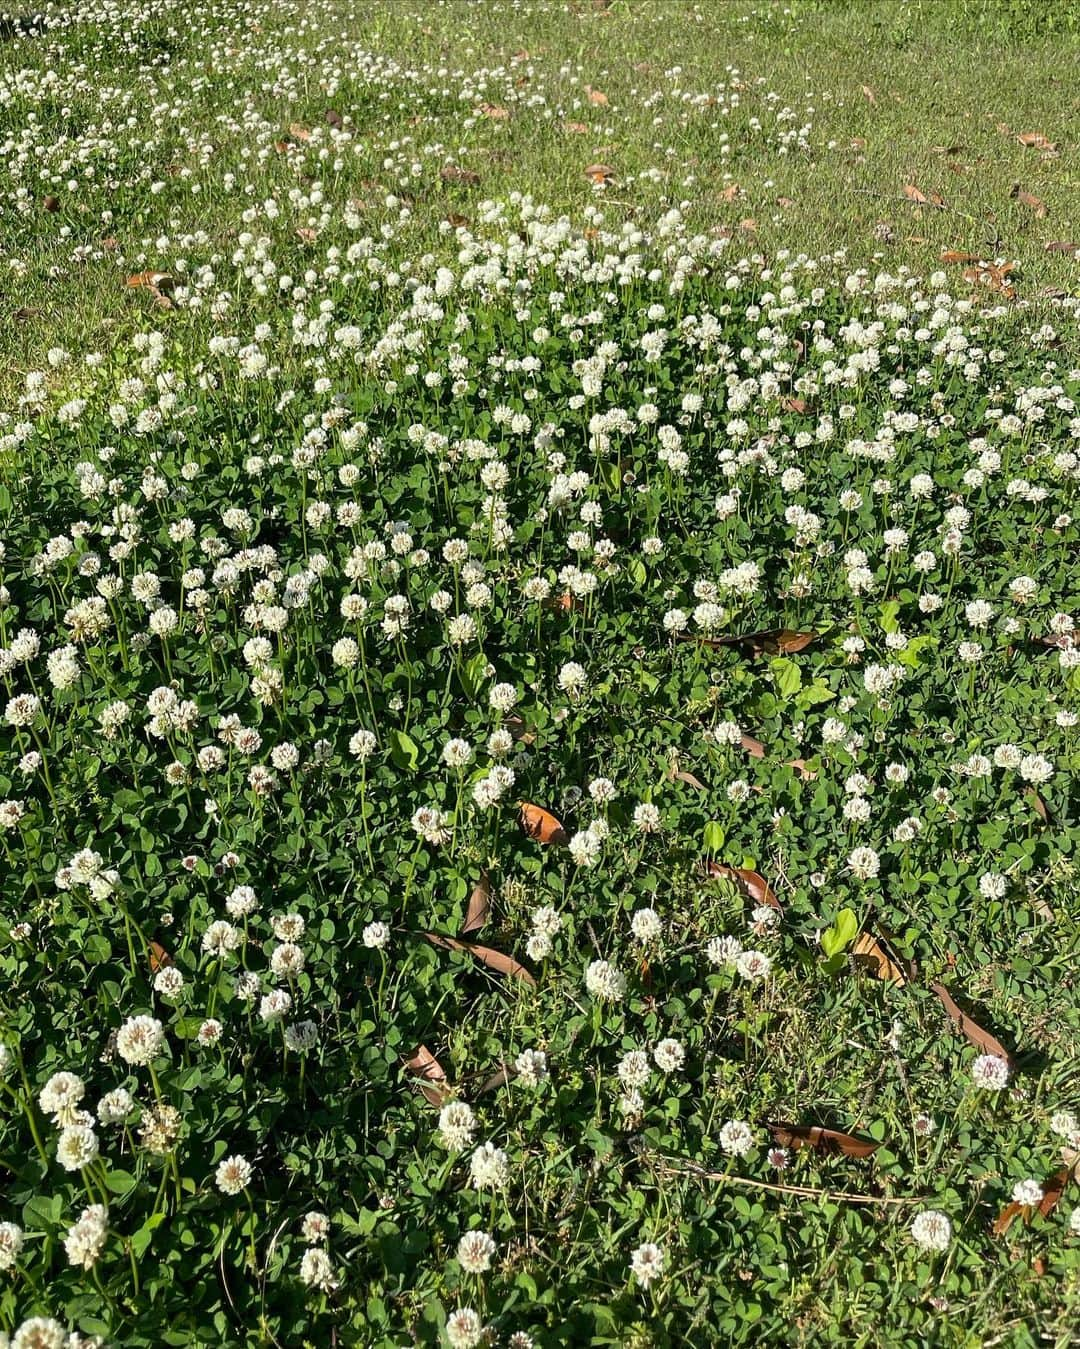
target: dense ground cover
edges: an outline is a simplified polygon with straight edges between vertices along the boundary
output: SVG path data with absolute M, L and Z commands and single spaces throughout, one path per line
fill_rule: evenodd
M 881 187 L 917 225 L 841 216 L 841 187 L 867 166 L 843 119 L 886 116 L 886 70 L 921 79 L 919 46 L 957 41 L 918 6 L 875 6 L 868 85 L 780 94 L 792 71 L 743 61 L 853 43 L 862 7 L 707 8 L 388 6 L 360 18 L 335 5 L 79 10 L 12 34 L 3 58 L 5 295 L 40 357 L 13 382 L 0 438 L 0 831 L 2 888 L 0 1320 L 17 1348 L 82 1344 L 984 1344 L 1070 1343 L 1080 1287 L 1076 981 L 1080 419 L 1072 252 L 1043 248 L 1068 229 L 1069 140 L 1028 88 L 1023 124 L 973 135 L 1047 180 L 1048 217 L 1008 192 L 1009 163 L 979 181 L 1004 199 L 993 250 L 944 209 L 903 197 L 908 171 Z M 1077 59 L 1065 18 L 1049 48 L 1017 5 L 959 7 L 961 86 L 992 19 L 1063 77 Z M 1019 234 L 1005 213 L 1024 207 L 1046 235 Z M 752 219 L 752 196 L 793 203 Z

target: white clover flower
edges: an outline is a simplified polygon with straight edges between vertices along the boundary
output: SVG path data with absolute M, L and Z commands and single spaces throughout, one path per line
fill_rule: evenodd
M 630 1263 L 630 1269 L 633 1277 L 642 1287 L 647 1288 L 663 1274 L 666 1261 L 663 1249 L 655 1243 L 645 1242 L 632 1252 Z
M 506 1153 L 490 1141 L 479 1146 L 472 1155 L 470 1163 L 470 1177 L 473 1188 L 479 1191 L 504 1189 L 509 1182 L 509 1159 Z
M 479 1315 L 472 1308 L 459 1308 L 449 1315 L 446 1322 L 446 1336 L 450 1349 L 475 1349 L 483 1342 L 485 1335 L 485 1327 Z
M 443 1107 L 440 1113 L 438 1124 L 438 1132 L 443 1146 L 452 1151 L 460 1151 L 471 1144 L 477 1125 L 476 1118 L 470 1106 L 464 1101 L 452 1101 Z
M 164 1028 L 158 1019 L 147 1016 L 137 1016 L 126 1020 L 118 1032 L 116 1039 L 116 1051 L 123 1060 L 133 1066 L 146 1066 L 160 1053 L 164 1039 Z
M 605 960 L 594 960 L 587 968 L 585 974 L 585 982 L 587 990 L 598 1002 L 619 1002 L 624 998 L 626 991 L 626 977 L 616 966 Z
M 985 1054 L 977 1057 L 972 1064 L 972 1078 L 975 1086 L 987 1090 L 995 1091 L 1003 1089 L 1009 1079 L 1009 1066 L 1006 1060 L 997 1055 Z
M 947 1216 L 936 1210 L 923 1210 L 916 1215 L 909 1228 L 913 1240 L 921 1249 L 929 1251 L 942 1251 L 948 1248 L 952 1234 L 952 1225 Z
M 472 1230 L 462 1235 L 458 1242 L 457 1253 L 458 1262 L 465 1273 L 475 1275 L 481 1274 L 489 1270 L 497 1250 L 496 1243 L 488 1233 L 480 1230 Z
M 223 1159 L 218 1165 L 215 1172 L 215 1182 L 219 1191 L 228 1196 L 235 1196 L 244 1190 L 249 1184 L 253 1174 L 253 1169 L 249 1161 L 239 1154 L 234 1154 Z
M 719 1131 L 719 1142 L 722 1149 L 725 1153 L 735 1156 L 744 1156 L 755 1147 L 754 1135 L 750 1127 L 745 1121 L 733 1120 L 725 1123 Z
M 653 1058 L 661 1072 L 670 1073 L 678 1071 L 684 1064 L 686 1055 L 684 1047 L 678 1040 L 671 1038 L 665 1038 L 658 1043 L 653 1052 Z
M 333 1264 L 327 1252 L 320 1247 L 312 1246 L 307 1249 L 302 1256 L 299 1271 L 299 1277 L 304 1284 L 324 1292 L 332 1292 L 337 1286 Z
M 661 937 L 663 930 L 663 924 L 661 918 L 653 908 L 643 908 L 634 912 L 631 921 L 631 929 L 636 939 L 644 944 L 657 941 Z

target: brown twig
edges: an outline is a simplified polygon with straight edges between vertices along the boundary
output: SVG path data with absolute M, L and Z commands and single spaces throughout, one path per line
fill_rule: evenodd
M 727 1183 L 800 1198 L 864 1205 L 911 1205 L 925 1202 L 921 1197 L 883 1196 L 871 1196 L 842 1191 L 835 1191 L 806 1186 L 772 1183 L 741 1176 L 711 1171 L 687 1160 L 673 1166 L 671 1160 L 659 1154 L 645 1153 L 643 1159 L 653 1164 L 660 1175 L 691 1175 L 699 1179 L 720 1183 Z

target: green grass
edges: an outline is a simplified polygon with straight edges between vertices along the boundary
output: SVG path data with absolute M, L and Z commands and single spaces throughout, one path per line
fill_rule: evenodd
M 0 837 L 0 1084 L 1 1219 L 25 1228 L 25 1246 L 0 1288 L 0 1329 L 41 1314 L 120 1346 L 445 1344 L 448 1315 L 475 1306 L 503 1343 L 526 1331 L 537 1345 L 1029 1346 L 1073 1343 L 1080 1293 L 1075 1181 L 1052 1212 L 991 1230 L 1016 1184 L 1064 1165 L 1058 1115 L 1078 1103 L 1078 819 L 1077 675 L 1043 641 L 1056 613 L 1080 613 L 1076 441 L 1078 260 L 1046 243 L 1080 240 L 1080 25 L 1070 11 L 1011 0 L 766 4 L 676 1 L 227 3 L 77 8 L 47 33 L 0 39 L 0 369 L 0 649 L 25 626 L 41 633 L 41 656 L 0 662 L 0 705 L 35 688 L 45 707 L 32 729 L 0 724 L 0 794 L 26 810 Z M 512 796 L 546 805 L 577 835 L 598 815 L 611 827 L 596 869 L 522 834 L 511 795 L 489 811 L 470 805 L 474 776 L 493 765 L 491 685 L 515 684 L 525 731 Z M 437 1113 L 404 1064 L 427 1047 L 514 1168 L 502 1195 L 470 1189 L 468 1161 L 436 1140 Z M 61 1070 L 85 1080 L 89 1107 L 122 1082 L 137 1099 L 129 1126 L 101 1128 L 102 1165 L 66 1172 L 40 1091 Z M 301 1055 L 236 994 L 241 963 L 272 987 L 273 913 L 303 915 L 305 971 L 287 984 L 319 1042 Z M 748 559 L 762 568 L 756 594 L 725 596 L 724 633 L 793 628 L 815 639 L 791 653 L 676 640 L 663 618 Z M 1009 1091 L 979 1093 L 970 1082 L 976 1048 L 948 1022 L 935 980 L 1016 1056 Z M 97 568 L 123 577 L 103 632 L 77 639 L 77 678 L 54 688 L 45 656 L 75 640 L 70 610 L 95 593 Z M 768 1124 L 820 1124 L 880 1145 L 869 1160 L 799 1150 L 773 1168 Z M 639 1116 L 620 1109 L 619 1059 L 672 1035 L 685 1046 L 685 1068 L 651 1078 Z M 494 906 L 472 938 L 523 961 L 536 986 L 427 939 L 460 933 L 483 870 Z M 701 873 L 705 856 L 766 875 L 785 906 L 778 930 L 751 934 L 747 894 Z M 1054 760 L 1037 809 L 1013 769 L 967 779 L 957 765 L 1006 741 Z M 63 1238 L 102 1189 L 109 1195 L 110 1241 L 93 1274 L 68 1263 Z M 650 421 L 596 430 L 593 413 L 654 403 L 685 440 L 687 476 L 664 468 Z M 523 596 L 530 576 L 562 593 L 601 535 L 618 563 L 567 609 Z M 338 1285 L 321 1293 L 301 1280 L 302 1219 L 325 1209 Z M 353 566 L 353 545 L 386 539 L 395 521 L 430 555 L 399 574 Z M 110 1038 L 135 1014 L 165 1025 L 154 1077 L 117 1057 Z M 236 884 L 256 890 L 237 953 L 212 956 L 202 939 Z M 724 933 L 770 953 L 771 977 L 752 984 L 705 959 L 706 943 Z M 849 957 L 855 930 L 888 939 L 907 976 L 890 987 Z M 147 699 L 164 687 L 196 703 L 196 729 L 147 730 Z M 172 1162 L 147 1149 L 142 1131 L 158 1093 L 182 1113 Z M 295 575 L 311 589 L 260 658 L 245 649 Z M 603 956 L 628 975 L 626 1001 L 605 1007 L 585 988 L 584 967 Z M 55 877 L 85 847 L 118 873 L 103 896 Z M 946 249 L 1013 266 L 1010 295 L 966 281 Z M 228 715 L 260 731 L 259 751 L 200 762 Z M 918 1250 L 908 1224 L 922 1207 L 948 1213 L 954 1236 L 944 1254 Z M 492 1079 L 525 1048 L 546 1052 L 552 1077 L 537 1090 Z M 130 580 L 149 571 L 180 619 L 163 642 Z M 470 1276 L 454 1254 L 467 1229 L 491 1231 L 499 1252 L 491 1272 Z M 436 585 L 479 622 L 459 651 L 429 598 Z M 460 535 L 491 594 L 474 602 L 442 544 Z M 590 479 L 574 505 L 552 504 L 555 450 Z M 631 1251 L 659 1242 L 669 1263 L 651 1290 L 629 1279 Z M 883 325 L 878 367 L 835 380 L 871 322 Z M 538 905 L 558 907 L 566 925 L 548 956 L 528 947 Z M 224 1196 L 215 1169 L 234 1152 L 254 1163 L 247 1195 Z M 421 805 L 452 815 L 452 837 L 428 846 L 409 824 Z M 387 598 L 406 591 L 414 607 L 405 641 L 383 636 Z M 745 454 L 728 480 L 724 456 L 749 445 L 806 476 L 786 483 Z M 164 947 L 186 987 L 163 997 L 143 948 Z M 575 362 L 613 343 L 601 390 L 585 395 Z M 893 662 L 906 673 L 900 693 L 878 700 L 862 669 Z M 874 778 L 869 821 L 843 816 L 854 772 Z M 1011 433 L 994 422 L 1051 386 L 1043 414 Z M 457 441 L 485 444 L 508 481 L 487 484 Z M 856 881 L 847 858 L 869 840 L 881 853 L 881 877 Z M 749 1156 L 725 1154 L 718 1131 L 730 1119 L 753 1126 Z M 664 919 L 661 943 L 633 940 L 630 916 L 649 905 Z M 441 759 L 449 737 L 471 742 L 476 760 L 460 780 Z M 906 409 L 893 459 L 858 454 Z M 957 559 L 942 554 L 949 509 L 970 508 Z M 856 595 L 845 553 L 864 547 L 874 592 Z M 761 758 L 713 734 L 728 719 L 764 743 Z M 589 693 L 575 700 L 557 682 L 566 661 L 585 665 Z M 131 703 L 131 722 L 110 739 L 99 718 L 115 698 Z M 585 789 L 600 774 L 617 783 L 617 803 L 593 808 Z M 379 737 L 363 772 L 348 745 L 361 725 Z M 393 927 L 385 962 L 361 935 L 373 920 Z M 685 319 L 715 314 L 718 338 L 702 350 Z M 785 512 L 795 502 L 816 513 L 819 549 Z M 511 533 L 496 547 L 490 493 L 504 496 Z M 332 655 L 335 641 L 364 633 L 355 670 Z M 965 606 L 986 599 L 995 621 L 973 634 Z M 73 550 L 53 568 L 33 560 L 58 536 Z M 633 808 L 652 804 L 664 830 L 640 835 Z M 642 336 L 668 330 L 663 360 L 646 361 Z M 412 313 L 406 276 L 440 296 Z M 51 775 L 19 766 L 37 736 Z M 275 785 L 256 793 L 247 770 L 272 762 Z M 218 581 L 214 539 L 243 569 Z M 733 480 L 744 495 L 722 518 L 713 503 Z M 340 601 L 357 590 L 371 612 L 346 621 Z M 930 500 L 908 495 L 913 473 L 934 476 Z M 220 1046 L 197 1041 L 209 1016 L 224 1022 Z M 908 847 L 892 833 L 910 815 L 924 824 Z M 500 405 L 532 419 L 528 433 L 505 427 Z M 907 787 L 885 785 L 890 761 L 911 768 Z M 862 741 L 824 738 L 837 714 Z M 968 343 L 964 362 L 936 342 L 949 332 Z M 978 666 L 957 654 L 973 636 L 987 647 Z M 1026 605 L 1008 594 L 1018 575 L 1035 585 Z M 910 560 L 919 548 L 939 552 L 926 576 Z M 160 295 L 127 277 L 166 272 Z M 300 767 L 267 758 L 294 744 Z M 264 699 L 251 678 L 282 678 Z

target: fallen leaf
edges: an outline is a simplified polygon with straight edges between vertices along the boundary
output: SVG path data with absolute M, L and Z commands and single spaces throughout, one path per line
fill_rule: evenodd
M 433 945 L 460 952 L 470 954 L 482 963 L 499 973 L 518 979 L 532 986 L 536 987 L 536 979 L 521 963 L 509 955 L 486 946 L 453 938 L 426 931 L 425 936 Z
M 817 1126 L 808 1126 L 778 1123 L 767 1125 L 777 1145 L 797 1150 L 804 1147 L 825 1155 L 840 1155 L 856 1158 L 870 1157 L 882 1144 L 878 1142 L 860 1139 L 842 1132 Z
M 693 787 L 697 790 L 703 792 L 707 790 L 704 784 L 694 775 L 688 771 L 675 769 L 674 762 L 670 767 L 668 776 L 670 781 L 681 781 Z
M 788 412 L 792 412 L 802 414 L 806 412 L 808 405 L 805 399 L 794 397 L 785 397 L 781 399 L 781 410 Z
M 596 106 L 608 106 L 609 101 L 606 95 L 602 92 L 593 88 L 586 86 L 587 93 L 590 103 Z
M 706 872 L 711 877 L 720 877 L 730 879 L 742 893 L 759 905 L 765 905 L 779 912 L 783 911 L 779 900 L 771 887 L 759 873 L 750 869 L 735 867 L 709 860 L 706 864 Z
M 815 781 L 819 775 L 808 767 L 804 759 L 798 758 L 790 761 L 786 761 L 785 765 L 795 771 L 800 778 L 805 781 Z
M 930 199 L 916 186 L 911 184 L 906 184 L 902 189 L 904 197 L 917 204 L 924 205 L 930 205 Z
M 534 744 L 536 737 L 535 732 L 529 729 L 523 718 L 518 714 L 514 713 L 506 717 L 503 724 L 511 733 L 515 742 L 520 742 L 526 745 Z
M 1007 278 L 1015 266 L 1011 262 L 999 266 L 990 264 L 980 264 L 979 266 L 966 268 L 962 274 L 965 280 L 972 284 L 985 286 L 999 292 L 1007 298 L 1012 298 L 1015 294 L 1015 288 L 1009 284 Z
M 294 122 L 289 125 L 289 134 L 299 141 L 305 142 L 311 140 L 311 132 L 300 123 Z
M 486 923 L 490 915 L 492 895 L 492 888 L 487 870 L 481 872 L 481 877 L 471 894 L 465 920 L 461 930 L 465 934 L 479 929 Z
M 866 85 L 862 85 L 860 90 L 869 103 L 873 105 L 876 104 L 876 97 L 872 88 Z
M 144 288 L 166 294 L 172 290 L 174 286 L 173 278 L 169 274 L 158 271 L 148 270 L 128 277 L 126 283 L 129 288 Z
M 516 1071 L 512 1065 L 503 1065 L 494 1073 L 488 1076 L 477 1090 L 479 1094 L 484 1094 L 509 1084 L 517 1075 Z
M 721 646 L 728 645 L 736 645 L 747 655 L 756 657 L 765 654 L 772 656 L 793 654 L 803 650 L 815 640 L 817 634 L 812 632 L 803 632 L 787 629 L 761 631 L 709 640 L 709 645 Z
M 894 987 L 902 987 L 908 982 L 907 977 L 898 964 L 894 962 L 881 943 L 870 932 L 864 931 L 856 938 L 851 951 L 851 957 L 856 966 L 863 968 L 874 977 Z
M 529 837 L 544 844 L 565 845 L 569 843 L 569 835 L 558 819 L 543 808 L 527 802 L 520 802 L 520 822 L 523 829 Z
M 1044 251 L 1050 253 L 1074 254 L 1080 251 L 1080 242 L 1058 241 L 1049 241 L 1044 246 Z
M 43 209 L 50 213 L 57 213 L 60 209 L 60 200 L 54 195 L 46 195 L 42 200 Z
M 745 218 L 739 222 L 739 228 L 745 232 L 752 233 L 756 232 L 758 226 L 756 218 Z
M 952 250 L 947 250 L 940 255 L 940 262 L 947 264 L 957 264 L 978 263 L 982 259 L 977 255 L 965 252 Z
M 720 191 L 719 195 L 720 199 L 728 203 L 733 202 L 741 195 L 741 189 L 738 184 L 733 182 L 728 185 Z
M 152 940 L 149 944 L 149 965 L 152 973 L 156 973 L 161 969 L 174 965 L 173 956 L 159 943 Z
M 795 207 L 795 200 L 785 196 L 781 196 L 776 199 L 777 205 L 778 205 L 785 209 Z
M 420 1046 L 412 1056 L 403 1060 L 404 1066 L 411 1075 L 419 1080 L 418 1084 L 421 1091 L 430 1104 L 439 1109 L 451 1096 L 445 1071 L 426 1046 Z
M 510 114 L 506 108 L 488 103 L 484 103 L 480 105 L 480 111 L 483 116 L 491 120 L 504 121 L 509 119 Z
M 443 182 L 450 183 L 457 183 L 472 186 L 479 185 L 480 177 L 477 172 L 452 164 L 447 164 L 440 169 L 440 177 Z
M 325 119 L 328 125 L 336 129 L 341 129 L 344 124 L 344 120 L 341 114 L 333 109 L 328 109 L 325 114 Z
M 1052 150 L 1056 148 L 1053 142 L 1042 132 L 1026 132 L 1017 135 L 1017 139 L 1020 144 L 1028 148 L 1035 148 L 1041 150 Z M 1006 132 L 1009 128 L 1003 127 Z
M 577 121 L 567 121 L 563 123 L 564 131 L 570 134 L 587 134 L 589 129 L 587 124 Z
M 754 758 L 765 758 L 765 747 L 763 743 L 755 738 L 744 733 L 740 737 L 740 747 Z
M 972 1020 L 959 1006 L 942 984 L 934 982 L 930 984 L 931 991 L 939 998 L 951 1020 L 955 1022 L 960 1030 L 970 1042 L 987 1053 L 1001 1058 L 1011 1065 L 1012 1057 L 999 1040 Z
M 298 227 L 296 230 L 296 235 L 302 242 L 309 243 L 315 242 L 318 236 L 317 230 L 309 227 Z
M 850 142 L 850 148 L 856 150 L 860 151 L 865 149 L 867 143 L 864 137 L 853 137 Z
M 992 1230 L 995 1236 L 1003 1235 L 1019 1215 L 1027 1225 L 1036 1213 L 1042 1217 L 1049 1217 L 1056 1207 L 1069 1183 L 1075 1177 L 1072 1166 L 1067 1165 L 1055 1173 L 1043 1184 L 1043 1197 L 1038 1205 L 1024 1205 L 1014 1201 L 1009 1203 L 994 1222 Z
M 1047 214 L 1047 208 L 1043 201 L 1029 192 L 1020 188 L 1019 184 L 1014 184 L 1009 194 L 1012 199 L 1017 200 L 1031 209 L 1037 218 L 1045 218 Z
M 1025 797 L 1042 820 L 1044 824 L 1049 825 L 1051 821 L 1050 813 L 1044 801 L 1034 788 L 1029 788 L 1025 793 Z
M 447 222 L 454 228 L 460 228 L 467 227 L 470 223 L 469 217 L 460 214 L 451 212 L 446 217 Z

